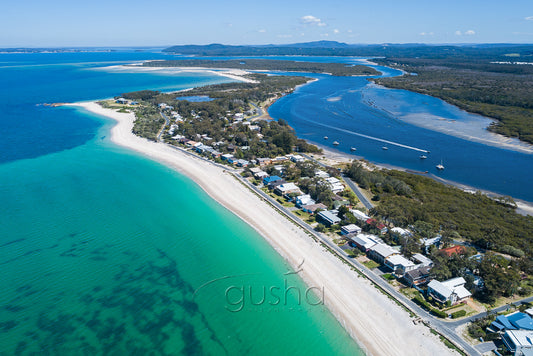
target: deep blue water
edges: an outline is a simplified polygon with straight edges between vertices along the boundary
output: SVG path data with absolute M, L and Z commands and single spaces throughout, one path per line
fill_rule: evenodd
M 158 53 L 132 52 L 94 53 L 53 53 L 31 54 L 0 54 L 0 75 L 2 82 L 0 89 L 0 163 L 20 159 L 31 158 L 79 146 L 94 137 L 100 124 L 87 116 L 79 116 L 73 121 L 70 108 L 51 108 L 39 105 L 45 103 L 70 102 L 101 99 L 119 95 L 126 92 L 149 88 L 168 91 L 189 88 L 193 82 L 197 86 L 229 81 L 228 79 L 210 75 L 184 73 L 171 76 L 148 73 L 137 73 L 101 70 L 101 67 L 138 62 L 149 59 L 167 59 L 173 57 Z
M 478 135 L 483 139 L 489 134 L 480 128 L 489 120 L 465 112 L 436 98 L 401 90 L 384 89 L 369 83 L 366 77 L 334 77 L 316 74 L 312 76 L 319 80 L 299 88 L 295 93 L 280 99 L 269 108 L 270 115 L 276 119 L 283 118 L 296 130 L 298 136 L 328 148 L 364 158 L 372 162 L 421 171 L 427 171 L 432 175 L 447 180 L 533 202 L 533 187 L 530 182 L 533 171 L 533 154 L 481 143 L 422 127 L 439 127 L 441 120 L 463 125 L 457 131 L 463 130 L 465 135 Z M 400 74 L 400 72 L 383 67 L 373 66 L 388 76 Z M 440 172 L 434 167 L 442 161 L 446 169 Z M 411 124 L 409 120 L 414 116 L 420 125 Z M 420 119 L 421 114 L 427 116 L 426 122 Z M 339 146 L 332 146 L 333 141 L 339 141 Z M 427 159 L 421 160 L 420 155 L 427 155 Z M 350 151 L 352 147 L 356 148 L 355 152 Z M 392 98 L 395 104 L 390 106 Z

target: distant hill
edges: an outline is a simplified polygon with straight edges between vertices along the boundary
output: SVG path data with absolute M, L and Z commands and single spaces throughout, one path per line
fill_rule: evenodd
M 262 55 L 321 55 L 379 57 L 442 58 L 471 58 L 497 60 L 503 60 L 510 54 L 520 57 L 525 57 L 533 61 L 533 45 L 529 44 L 468 44 L 446 45 L 410 44 L 349 44 L 333 41 L 317 41 L 315 42 L 299 43 L 279 45 L 272 44 L 268 45 L 226 45 L 220 44 L 198 45 L 183 45 L 173 46 L 162 51 L 187 55 L 208 56 L 239 56 Z

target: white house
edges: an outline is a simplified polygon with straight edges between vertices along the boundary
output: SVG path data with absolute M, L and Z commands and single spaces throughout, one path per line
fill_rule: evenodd
M 370 217 L 362 212 L 358 210 L 354 209 L 351 209 L 350 211 L 354 216 L 357 219 L 361 221 L 365 221 L 369 219 L 370 219 Z
M 433 265 L 433 261 L 427 257 L 419 253 L 415 254 L 414 254 L 411 259 L 415 262 L 423 266 L 428 267 L 432 267 Z
M 295 193 L 301 193 L 300 189 L 293 183 L 285 183 L 280 185 L 279 185 L 275 188 L 275 192 L 281 195 Z
M 510 352 L 511 352 L 516 356 L 529 355 L 533 355 L 533 331 L 529 330 L 506 330 L 502 338 L 503 342 Z
M 452 305 L 460 302 L 470 297 L 471 293 L 463 286 L 466 282 L 462 277 L 458 277 L 442 282 L 436 280 L 432 280 L 428 285 L 428 294 L 440 302 L 443 303 L 450 301 Z
M 304 162 L 305 160 L 305 158 L 303 156 L 299 155 L 292 155 L 290 159 L 291 161 L 296 163 L 299 162 Z
M 321 178 L 327 178 L 331 176 L 326 172 L 321 170 L 317 170 L 315 173 L 315 176 Z
M 353 234 L 357 234 L 361 232 L 362 231 L 361 227 L 358 226 L 354 224 L 348 224 L 350 225 L 346 225 L 341 228 L 341 234 L 344 235 Z
M 356 235 L 351 237 L 350 236 L 351 241 L 364 252 L 368 251 L 371 248 L 377 244 L 377 237 L 373 235 L 363 234 L 360 233 Z
M 337 216 L 337 211 L 320 211 L 317 216 L 317 219 L 322 221 L 325 225 L 330 226 L 338 223 L 342 220 Z
M 414 263 L 403 256 L 398 254 L 394 254 L 387 257 L 384 262 L 385 266 L 389 267 L 398 277 L 402 277 L 405 273 L 415 269 L 417 267 Z
M 393 233 L 395 233 L 401 236 L 410 236 L 413 234 L 410 231 L 399 227 L 395 227 L 391 229 L 392 234 Z
M 378 243 L 370 248 L 368 252 L 369 252 L 369 256 L 374 259 L 377 263 L 383 264 L 388 257 L 399 254 L 398 252 L 388 245 L 380 243 Z
M 311 197 L 310 195 L 306 194 L 305 195 L 301 195 L 296 197 L 295 200 L 295 205 L 300 208 L 301 207 L 307 205 L 312 205 L 316 203 Z

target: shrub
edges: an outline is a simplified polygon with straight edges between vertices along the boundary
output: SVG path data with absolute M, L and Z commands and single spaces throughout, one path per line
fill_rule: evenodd
M 460 310 L 458 311 L 457 311 L 451 314 L 452 319 L 454 319 L 465 316 L 466 315 L 466 311 L 464 310 Z
M 445 318 L 447 317 L 447 313 L 443 311 L 436 309 L 431 309 L 430 313 L 440 318 Z

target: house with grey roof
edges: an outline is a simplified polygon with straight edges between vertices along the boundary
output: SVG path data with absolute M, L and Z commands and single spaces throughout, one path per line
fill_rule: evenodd
M 466 282 L 463 277 L 458 277 L 442 282 L 436 280 L 432 280 L 428 285 L 427 293 L 431 296 L 436 300 L 443 304 L 450 301 L 452 305 L 456 304 L 465 300 L 469 298 L 471 294 L 464 286 Z

